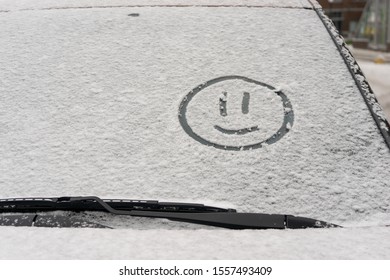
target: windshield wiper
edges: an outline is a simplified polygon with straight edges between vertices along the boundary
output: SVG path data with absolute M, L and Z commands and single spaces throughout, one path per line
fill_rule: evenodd
M 149 200 L 102 199 L 94 196 L 82 196 L 78 197 L 36 198 L 22 198 L 0 199 L 0 226 L 35 226 L 58 227 L 108 227 L 94 222 L 86 221 L 76 217 L 70 217 L 58 215 L 42 215 L 41 212 L 59 211 L 58 210 L 75 212 L 90 211 L 106 212 L 116 215 L 124 215 L 136 217 L 161 218 L 177 221 L 199 224 L 232 229 L 288 229 L 319 228 L 340 227 L 337 225 L 314 219 L 290 215 L 274 214 L 248 213 L 239 213 L 234 209 L 228 209 L 189 203 L 181 203 L 161 202 Z M 18 213 L 17 215 L 9 213 Z

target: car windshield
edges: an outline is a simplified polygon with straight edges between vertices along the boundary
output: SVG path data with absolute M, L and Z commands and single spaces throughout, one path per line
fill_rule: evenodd
M 338 224 L 382 224 L 390 221 L 389 209 L 390 155 L 384 135 L 388 134 L 388 124 L 352 58 L 334 31 L 321 11 L 316 11 L 310 2 L 293 0 L 276 4 L 264 1 L 227 1 L 221 6 L 221 1 L 200 1 L 194 5 L 187 5 L 182 1 L 134 1 L 133 6 L 117 0 L 110 8 L 97 1 L 95 6 L 76 6 L 71 0 L 67 8 L 53 1 L 25 4 L 24 8 L 5 0 L 1 8 L 0 27 L 0 198 L 25 197 L 51 197 L 92 195 L 107 198 L 148 199 L 166 201 L 193 202 L 236 209 L 241 212 L 283 213 L 314 218 Z

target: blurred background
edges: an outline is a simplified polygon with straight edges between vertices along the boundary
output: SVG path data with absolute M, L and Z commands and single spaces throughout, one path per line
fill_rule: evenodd
M 330 17 L 339 31 L 345 39 L 358 63 L 362 69 L 386 115 L 388 121 L 390 121 L 390 0 L 316 0 L 320 3 L 328 17 Z

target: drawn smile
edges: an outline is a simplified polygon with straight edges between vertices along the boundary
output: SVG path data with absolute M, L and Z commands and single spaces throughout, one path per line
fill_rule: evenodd
M 236 129 L 226 129 L 221 127 L 217 125 L 215 125 L 214 128 L 219 131 L 225 134 L 233 135 L 231 134 L 239 135 L 243 135 L 254 131 L 258 131 L 259 130 L 258 126 L 248 127 L 250 128 Z

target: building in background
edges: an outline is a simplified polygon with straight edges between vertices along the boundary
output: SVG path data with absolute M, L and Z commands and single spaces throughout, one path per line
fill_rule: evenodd
M 366 0 L 317 0 L 323 8 L 325 13 L 334 23 L 340 32 L 345 38 L 350 39 L 354 37 L 357 26 L 367 2 L 370 2 Z
M 353 43 L 354 47 L 370 49 L 374 50 L 390 52 L 390 0 L 369 0 L 366 5 L 361 18 L 359 22 L 353 39 Z

